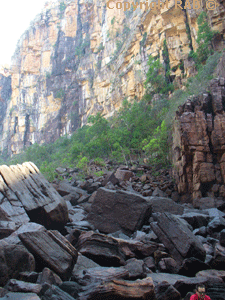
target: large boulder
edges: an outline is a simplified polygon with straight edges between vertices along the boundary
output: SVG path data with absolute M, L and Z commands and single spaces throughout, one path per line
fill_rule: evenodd
M 0 247 L 0 286 L 4 286 L 10 278 L 17 278 L 19 277 L 19 273 L 25 271 L 34 271 L 35 267 L 35 261 L 33 255 L 27 251 L 27 250 L 24 246 L 18 245 L 10 245 L 6 243 L 2 243 Z
M 53 270 L 64 280 L 66 280 L 70 278 L 74 265 L 76 262 L 78 254 L 77 250 L 57 231 L 38 231 L 34 232 L 27 232 L 19 234 L 19 237 L 28 250 L 33 254 L 40 269 L 46 266 Z
M 39 171 L 37 167 L 32 162 L 28 162 L 21 164 L 9 166 L 4 165 L 0 166 L 0 191 L 1 195 L 4 194 L 4 196 L 0 203 L 0 214 L 1 220 L 13 221 L 17 223 L 25 223 L 30 220 L 48 227 L 53 228 L 62 227 L 68 220 L 68 212 L 66 204 L 64 200 Z M 18 208 L 15 210 L 15 206 Z
M 154 216 L 157 222 L 152 222 L 151 226 L 153 230 L 160 240 L 169 251 L 173 258 L 179 263 L 177 264 L 182 264 L 182 262 L 185 258 L 192 257 L 200 258 L 199 259 L 204 261 L 206 254 L 206 252 L 200 241 L 197 238 L 183 222 L 171 214 L 167 213 L 159 213 Z
M 141 228 L 145 222 L 149 219 L 151 212 L 151 205 L 145 198 L 138 195 L 123 191 L 114 191 L 103 188 L 99 188 L 95 196 L 91 206 L 91 210 L 87 218 L 89 222 L 95 226 L 95 228 L 104 233 L 111 233 L 120 230 L 127 234 L 130 234 Z

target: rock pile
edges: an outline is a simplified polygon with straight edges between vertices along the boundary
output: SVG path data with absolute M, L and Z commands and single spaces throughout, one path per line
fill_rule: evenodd
M 40 198 L 35 203 L 43 205 L 43 197 L 49 198 L 49 190 L 45 190 L 44 194 L 38 191 L 34 183 L 33 174 L 42 179 L 44 185 L 44 179 L 33 164 L 24 163 L 24 167 L 28 165 L 34 169 L 36 173 L 22 171 L 17 176 L 17 180 L 12 184 L 6 174 L 3 183 L 8 185 L 8 190 L 2 188 L 3 198 L 8 200 L 11 190 L 18 199 L 8 203 L 20 203 L 28 217 L 17 224 L 15 214 L 10 214 L 11 210 L 4 209 L 6 218 L 0 216 L 0 230 L 1 234 L 0 247 L 0 299 L 37 300 L 72 300 L 117 299 L 121 300 L 130 299 L 169 300 L 188 299 L 187 293 L 191 294 L 197 283 L 203 283 L 207 285 L 207 293 L 213 300 L 220 300 L 225 299 L 225 214 L 222 208 L 206 208 L 203 202 L 199 201 L 197 209 L 190 204 L 180 204 L 167 197 L 151 196 L 146 197 L 132 188 L 136 175 L 130 170 L 120 169 L 104 177 L 96 179 L 90 178 L 83 182 L 74 179 L 71 183 L 66 180 L 54 185 L 54 194 L 57 200 L 67 205 L 68 215 L 57 210 L 54 215 L 65 216 L 61 220 L 61 225 L 56 231 L 49 228 L 59 223 L 53 221 L 51 226 L 46 228 L 47 224 L 42 222 L 39 214 L 35 219 L 31 219 L 32 214 L 27 213 L 28 199 L 34 204 L 34 191 Z M 27 188 L 26 192 L 21 188 L 17 191 L 15 187 L 19 187 L 19 178 Z M 10 170 L 22 169 L 21 165 L 16 168 L 11 166 Z M 0 167 L 0 172 L 3 177 L 5 168 Z M 45 209 L 36 210 L 37 215 Z M 53 192 L 52 187 L 48 184 L 49 189 Z

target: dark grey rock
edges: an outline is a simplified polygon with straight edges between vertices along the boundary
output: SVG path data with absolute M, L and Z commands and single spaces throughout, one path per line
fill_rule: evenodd
M 189 229 L 189 228 L 182 223 L 179 219 L 168 213 L 161 213 L 156 216 L 157 223 L 155 222 L 151 223 L 151 227 L 160 240 L 169 251 L 173 258 L 181 265 L 183 260 L 183 259 L 194 256 L 199 259 L 204 261 L 206 253 L 204 248 L 199 241 Z
M 23 243 L 33 254 L 40 267 L 48 267 L 56 272 L 61 278 L 65 280 L 69 278 L 77 259 L 78 254 L 76 249 L 72 246 L 66 238 L 62 236 L 59 232 L 55 231 L 45 231 L 41 232 L 37 231 L 35 232 L 28 232 L 20 234 L 19 233 L 19 237 Z
M 9 292 L 11 293 L 7 293 L 3 298 L 0 299 L 3 300 L 41 300 L 41 298 L 35 294 L 33 293 L 19 293 Z
M 72 276 L 75 276 L 81 271 L 92 268 L 99 267 L 99 265 L 90 259 L 85 256 L 83 256 L 80 252 L 78 255 L 78 258 L 73 270 L 72 274 L 74 275 Z
M 180 300 L 181 298 L 181 294 L 171 285 L 168 282 L 164 281 L 160 283 L 155 287 L 156 300 Z
M 21 292 L 30 293 L 34 293 L 39 295 L 41 293 L 42 287 L 40 284 L 33 283 L 27 282 L 22 281 L 14 279 L 10 279 L 5 287 L 8 291 L 15 292 Z
M 158 197 L 154 196 L 156 197 L 149 197 L 147 201 L 151 204 L 152 212 L 153 213 L 161 212 L 159 213 L 165 212 L 169 212 L 172 214 L 178 215 L 182 215 L 184 210 L 184 207 L 181 205 L 176 203 L 172 200 L 168 198 Z
M 184 259 L 184 260 L 181 267 L 179 271 L 179 274 L 190 277 L 194 277 L 196 273 L 200 271 L 201 270 L 206 270 L 210 268 L 211 267 L 202 261 L 194 257 L 192 257 L 190 258 Z
M 47 268 L 44 268 L 42 272 L 39 275 L 37 281 L 37 283 L 42 284 L 47 283 L 51 285 L 53 284 L 54 285 L 58 285 L 62 283 L 62 281 L 60 277 L 51 270 Z
M 220 244 L 223 246 L 225 246 L 225 229 L 223 229 L 220 233 Z
M 104 188 L 99 188 L 96 194 L 93 202 L 91 208 L 91 212 L 88 214 L 87 219 L 95 228 L 104 233 L 112 233 L 116 231 L 121 230 L 126 234 L 130 234 L 141 228 L 149 218 L 151 213 L 151 206 L 145 198 L 141 196 L 127 192 L 121 191 L 116 191 L 108 190 Z
M 24 246 L 18 245 L 10 245 L 6 243 L 4 244 L 6 245 L 1 245 L 0 250 L 0 286 L 4 286 L 7 282 L 9 279 L 13 278 L 17 279 L 19 277 L 19 273 L 24 271 L 28 271 L 30 272 L 35 270 L 35 261 L 33 255 L 27 251 L 27 250 Z
M 142 260 L 138 260 L 138 259 L 133 258 L 126 261 L 127 264 L 123 267 L 128 270 L 129 274 L 129 279 L 134 280 L 140 278 L 138 279 L 145 278 L 146 276 L 146 272 L 144 270 L 144 262 Z
M 210 217 L 204 214 L 199 213 L 195 212 L 190 212 L 182 215 L 182 219 L 183 217 L 193 228 L 194 229 L 199 228 L 203 226 L 207 226 L 209 221 Z
M 74 298 L 67 293 L 62 290 L 58 287 L 54 285 L 52 285 L 47 289 L 42 297 L 42 300 L 53 300 L 51 299 L 58 300 L 74 300 Z

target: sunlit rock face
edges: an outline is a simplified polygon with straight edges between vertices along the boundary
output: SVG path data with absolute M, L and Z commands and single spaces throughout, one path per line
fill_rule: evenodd
M 197 25 L 197 18 L 199 14 L 206 6 L 204 0 L 200 9 L 187 8 L 182 10 L 173 0 L 160 9 L 145 9 L 146 0 L 134 7 L 124 9 L 125 1 L 108 2 L 104 0 L 73 0 L 51 4 L 46 4 L 42 12 L 32 23 L 29 29 L 24 33 L 19 41 L 13 59 L 13 63 L 10 71 L 11 91 L 5 101 L 5 112 L 1 111 L 1 127 L 2 149 L 11 154 L 20 152 L 23 148 L 35 143 L 52 142 L 62 135 L 70 134 L 80 126 L 86 123 L 89 115 L 101 112 L 107 117 L 111 116 L 121 105 L 124 98 L 132 99 L 136 97 L 140 99 L 144 93 L 144 84 L 148 67 L 147 63 L 149 54 L 156 55 L 160 54 L 160 61 L 165 62 L 162 53 L 164 40 L 166 40 L 170 60 L 171 76 L 180 87 L 184 78 L 192 75 L 194 71 L 193 63 L 188 57 L 190 50 L 196 49 Z M 224 5 L 219 3 L 217 8 L 212 11 L 207 11 L 210 26 L 221 33 L 216 44 L 217 49 L 222 47 L 221 38 L 224 34 Z M 1 85 L 3 90 L 3 84 L 1 78 Z

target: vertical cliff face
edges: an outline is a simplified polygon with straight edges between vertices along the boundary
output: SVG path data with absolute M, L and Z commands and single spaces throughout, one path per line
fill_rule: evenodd
M 188 202 L 203 197 L 208 197 L 224 199 L 225 195 L 225 76 L 225 70 L 224 68 L 225 56 L 222 56 L 217 72 L 219 70 L 217 79 L 212 80 L 209 86 L 209 92 L 188 100 L 185 104 L 179 107 L 179 111 L 177 111 L 173 135 L 173 155 L 174 173 L 179 192 L 182 196 L 183 201 Z
M 89 115 L 101 112 L 109 116 L 120 107 L 125 96 L 129 99 L 136 97 L 140 99 L 144 93 L 144 82 L 146 78 L 148 55 L 159 55 L 161 60 L 165 65 L 165 58 L 162 54 L 163 45 L 165 41 L 168 49 L 171 78 L 181 86 L 183 78 L 190 76 L 194 71 L 193 61 L 188 58 L 189 51 L 196 48 L 197 26 L 197 17 L 206 5 L 204 1 L 200 9 L 187 8 L 182 10 L 173 0 L 168 1 L 168 6 L 160 9 L 151 10 L 137 2 L 137 8 L 131 7 L 125 11 L 124 6 L 126 1 L 113 1 L 107 8 L 106 1 L 100 0 L 73 0 L 46 5 L 42 12 L 33 22 L 30 27 L 21 38 L 13 58 L 13 63 L 11 71 L 11 83 L 12 95 L 8 97 L 6 112 L 2 117 L 2 150 L 7 148 L 8 154 L 17 153 L 29 145 L 35 143 L 52 142 L 61 135 L 70 134 L 81 125 L 85 124 Z M 208 11 L 209 22 L 211 27 L 221 33 L 216 43 L 217 48 L 223 47 L 222 41 L 224 33 L 224 7 L 222 3 L 212 11 Z

